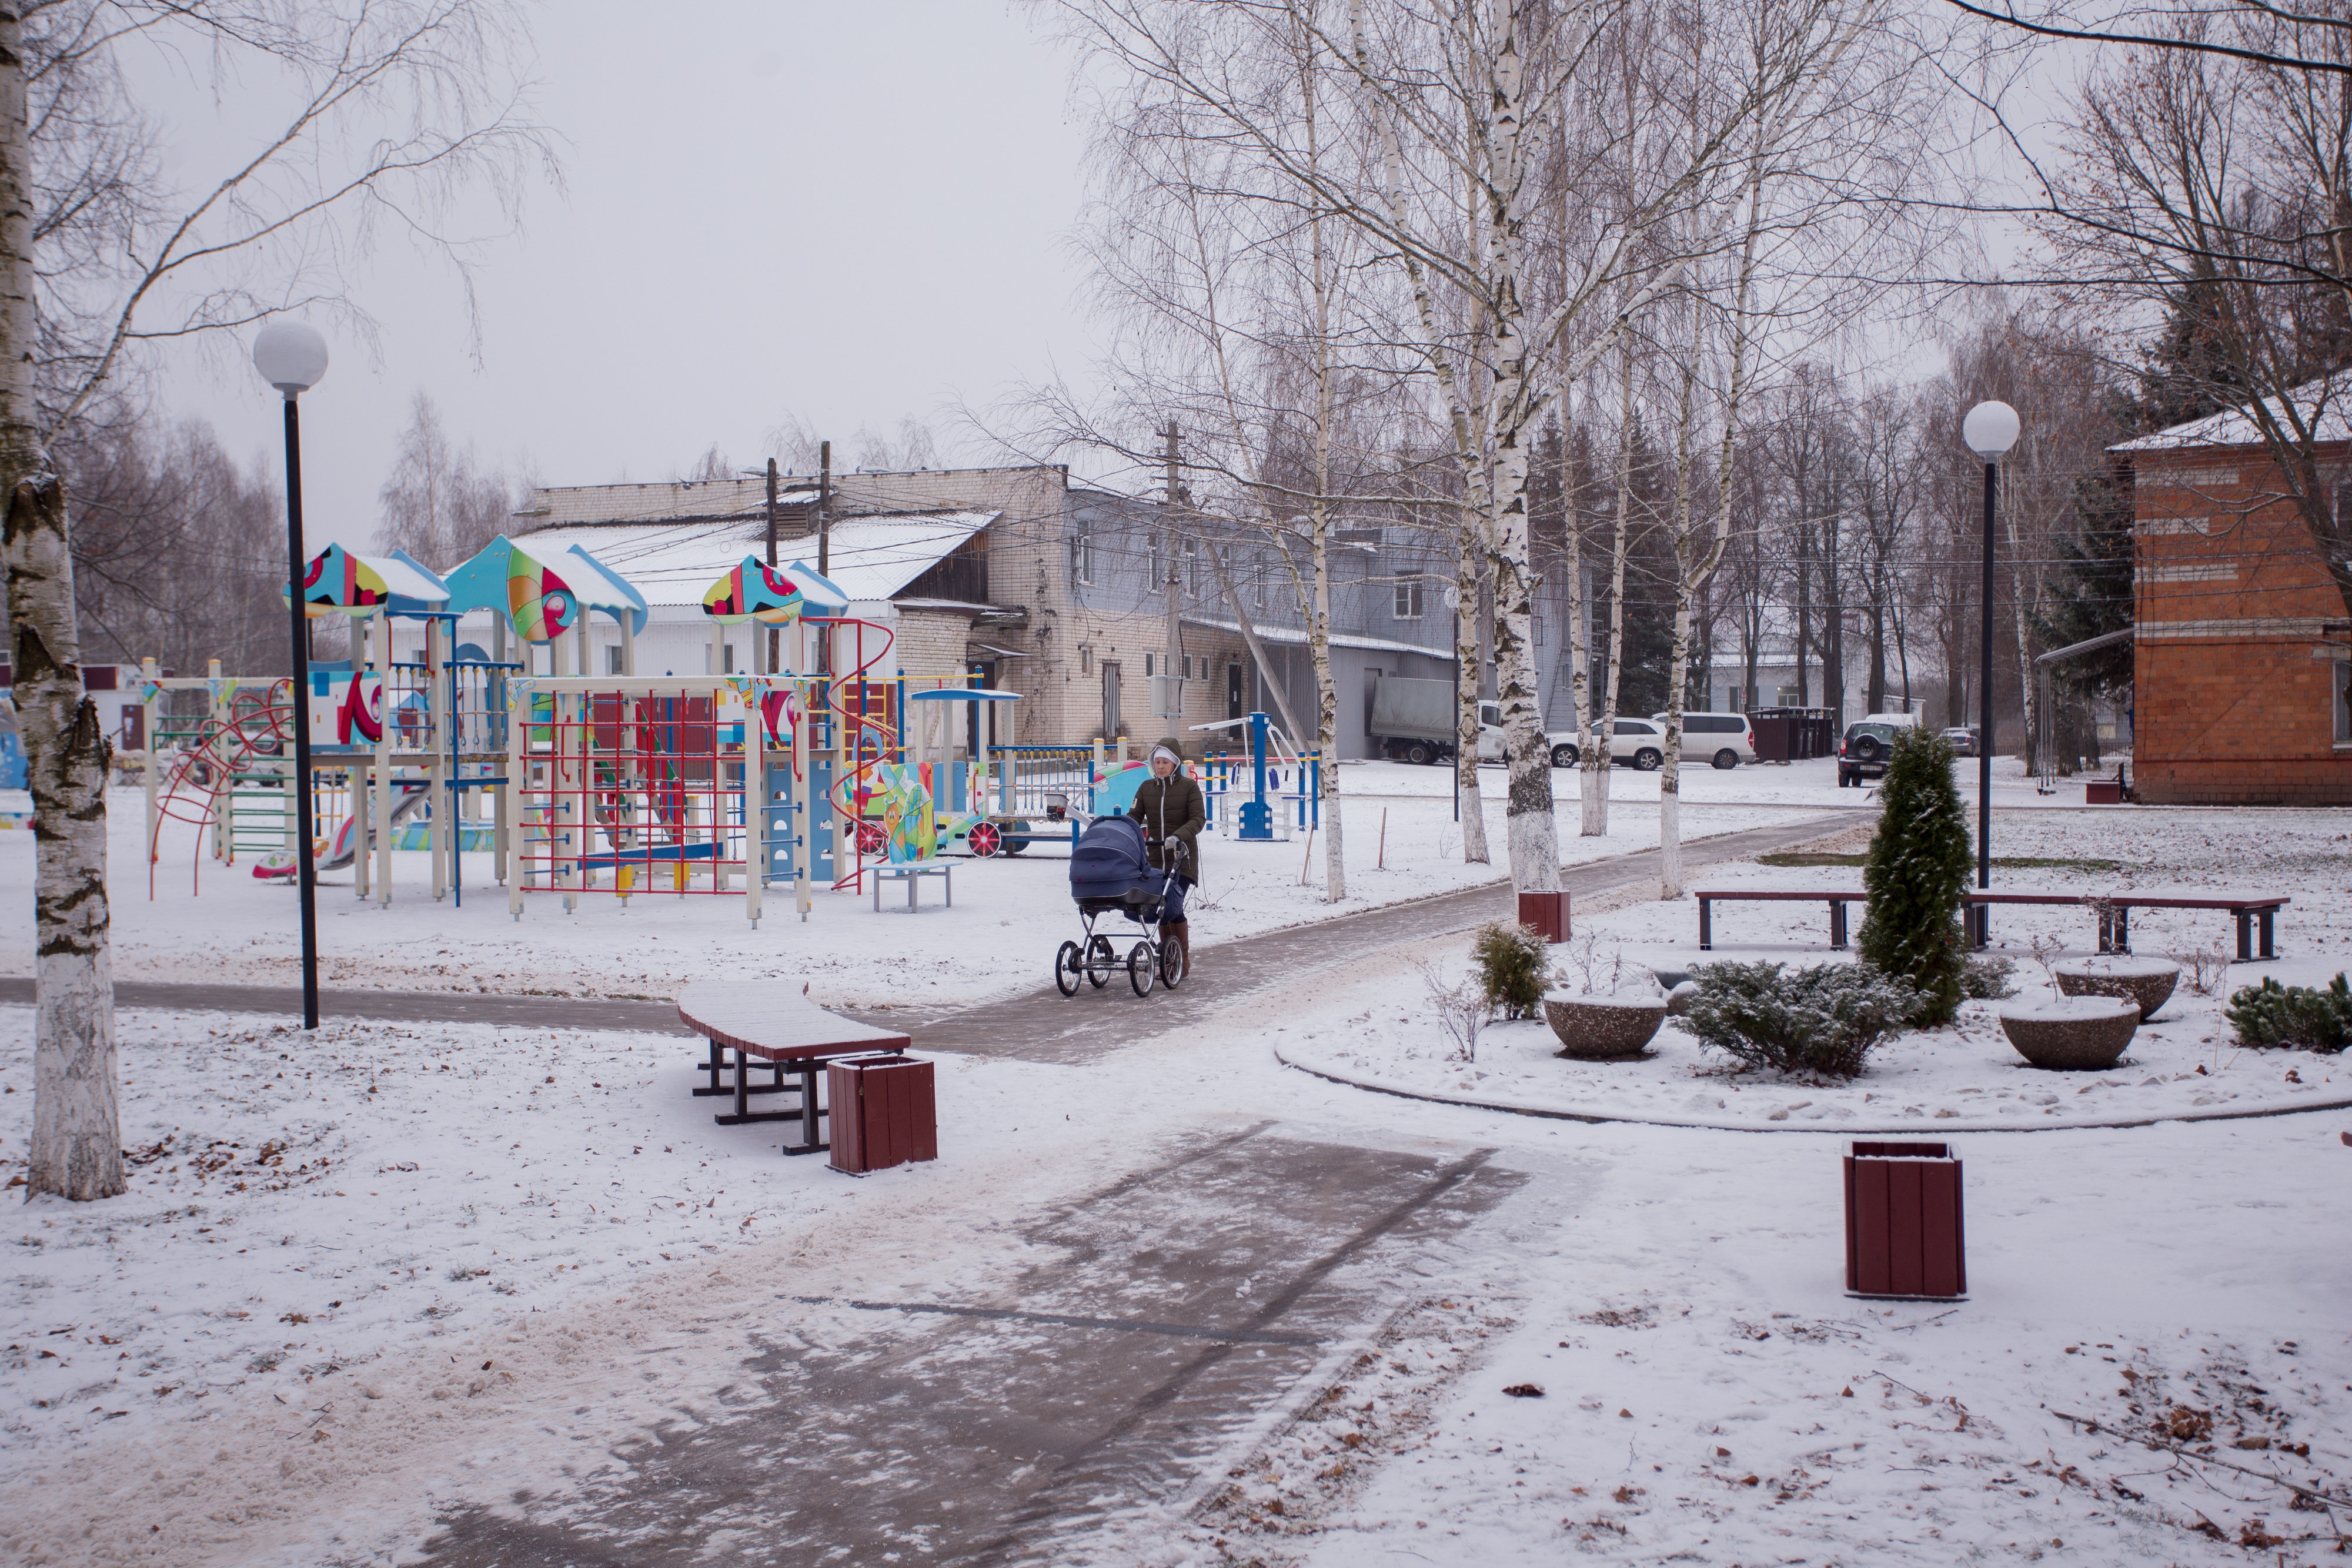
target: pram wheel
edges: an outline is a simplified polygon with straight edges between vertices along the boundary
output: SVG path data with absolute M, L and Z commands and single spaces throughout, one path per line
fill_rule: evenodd
M 1089 982 L 1097 988 L 1106 987 L 1117 967 L 1118 960 L 1108 936 L 1094 936 L 1087 954 L 1086 967 Z
M 1079 945 L 1074 941 L 1066 941 L 1057 952 L 1055 968 L 1055 984 L 1063 996 L 1069 997 L 1076 994 L 1084 969 L 1083 955 Z
M 1158 970 L 1160 983 L 1166 988 L 1174 988 L 1185 976 L 1185 969 L 1182 950 L 1177 943 L 1170 941 L 1160 944 Z
M 1139 942 L 1130 951 L 1127 965 L 1131 987 L 1138 997 L 1149 996 L 1157 977 L 1158 956 L 1149 940 Z

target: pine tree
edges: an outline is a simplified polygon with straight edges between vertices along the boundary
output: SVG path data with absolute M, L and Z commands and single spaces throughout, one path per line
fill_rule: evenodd
M 2047 598 L 2037 625 L 2038 639 L 2046 649 L 2064 647 L 2134 625 L 2134 554 L 2132 495 L 2127 477 L 2120 471 L 2079 476 L 2074 484 L 2073 528 L 2053 536 L 2059 570 L 2044 581 Z M 2129 687 L 2134 678 L 2133 647 L 2125 643 L 2067 661 L 2056 669 L 2059 678 L 2081 692 L 2106 695 Z
M 1953 751 L 1942 737 L 1919 729 L 1899 733 L 1879 795 L 1885 808 L 1863 871 L 1869 909 L 1856 945 L 1860 958 L 1885 975 L 1908 984 L 1922 996 L 1913 1024 L 1932 1027 L 1948 1021 L 1959 1007 L 1966 957 L 1958 913 L 1968 889 L 1972 856 L 1965 809 L 1952 779 Z

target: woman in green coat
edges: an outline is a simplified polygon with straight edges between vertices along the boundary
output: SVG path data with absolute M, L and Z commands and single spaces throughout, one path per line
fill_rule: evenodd
M 1190 975 L 1189 925 L 1184 909 L 1184 894 L 1199 879 L 1198 833 L 1205 824 L 1204 799 L 1198 784 L 1182 774 L 1179 756 L 1164 744 L 1154 748 L 1150 759 L 1151 777 L 1139 785 L 1129 815 L 1143 827 L 1151 865 L 1177 873 L 1164 903 L 1160 935 L 1162 946 L 1173 942 L 1179 954 L 1181 975 Z

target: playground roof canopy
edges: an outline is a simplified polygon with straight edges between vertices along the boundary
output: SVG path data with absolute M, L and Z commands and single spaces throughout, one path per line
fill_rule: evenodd
M 332 543 L 310 560 L 304 595 L 306 615 L 312 618 L 334 614 L 369 616 L 380 606 L 393 615 L 422 615 L 444 611 L 451 595 L 443 579 L 397 548 L 387 556 L 362 555 Z M 281 588 L 281 600 L 290 596 Z
M 748 552 L 764 559 L 764 519 L 725 518 L 686 521 L 566 525 L 529 533 L 516 542 L 540 559 L 562 559 L 574 546 L 586 549 L 611 571 L 625 575 L 648 605 L 690 608 L 699 617 L 705 592 L 716 579 L 732 570 Z M 985 510 L 847 517 L 831 527 L 828 576 L 852 601 L 885 601 L 1002 515 Z M 815 564 L 816 539 L 804 533 L 779 538 L 779 561 Z
M 567 547 L 551 565 L 572 589 L 582 606 L 608 612 L 617 621 L 625 617 L 631 622 L 631 633 L 643 632 L 648 612 L 647 601 L 634 585 L 606 566 L 585 549 L 576 544 Z

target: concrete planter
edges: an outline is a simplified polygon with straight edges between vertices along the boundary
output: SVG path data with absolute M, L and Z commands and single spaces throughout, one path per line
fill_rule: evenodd
M 2138 1005 L 2128 998 L 2085 996 L 2011 1003 L 1999 1010 L 2000 1023 L 2011 1044 L 2034 1067 L 2055 1071 L 2101 1071 L 2113 1067 L 2135 1035 L 2140 1017 Z
M 2068 997 L 2094 996 L 2127 998 L 2137 1002 L 2142 1021 L 2149 1019 L 2174 993 L 2180 967 L 2170 960 L 2117 956 L 2084 957 L 2053 964 L 2051 973 L 2061 991 Z
M 1576 1060 L 1599 1061 L 1633 1056 L 1645 1050 L 1667 1014 L 1667 999 L 1652 991 L 1579 996 L 1553 992 L 1543 998 L 1545 1017 L 1562 1046 L 1559 1056 Z

